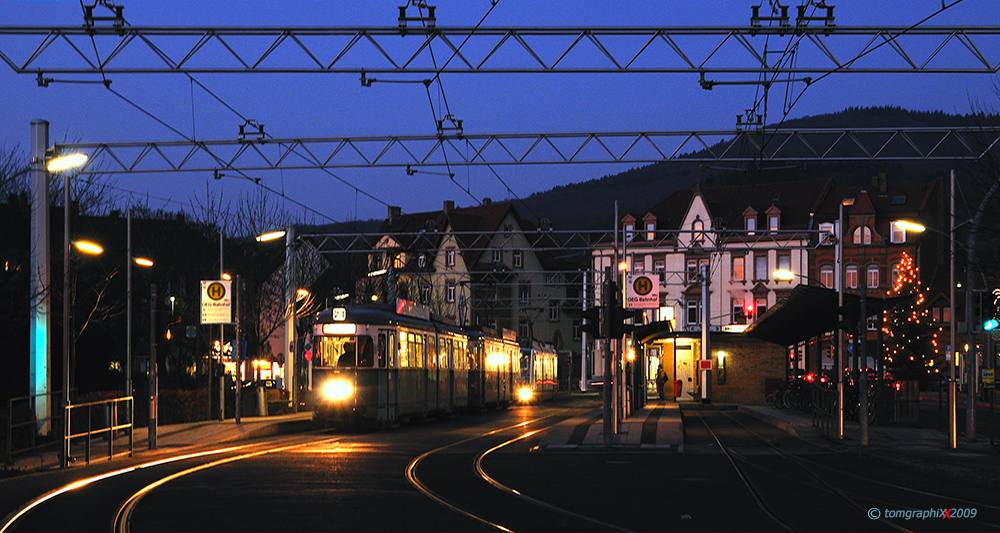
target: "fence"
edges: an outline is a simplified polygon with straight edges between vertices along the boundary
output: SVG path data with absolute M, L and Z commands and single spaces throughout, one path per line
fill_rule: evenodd
M 13 464 L 14 457 L 51 448 L 58 449 L 58 439 L 62 425 L 62 391 L 9 399 L 6 417 L 6 437 L 3 457 L 7 465 Z M 39 412 L 39 408 L 44 409 L 44 414 Z
M 825 437 L 834 440 L 839 439 L 837 400 L 837 390 L 812 384 L 812 426 Z
M 85 461 L 89 464 L 91 460 L 92 441 L 95 436 L 106 438 L 108 447 L 107 456 L 109 460 L 115 457 L 115 438 L 118 431 L 126 431 L 128 439 L 127 454 L 131 457 L 134 447 L 132 415 L 133 411 L 133 396 L 118 398 L 72 405 L 67 406 L 66 412 L 69 422 L 69 432 L 65 440 L 65 445 L 72 456 L 73 440 L 83 441 L 84 447 Z

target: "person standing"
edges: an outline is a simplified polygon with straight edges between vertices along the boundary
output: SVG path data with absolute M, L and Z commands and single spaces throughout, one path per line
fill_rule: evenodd
M 655 379 L 656 387 L 658 395 L 660 400 L 665 400 L 665 392 L 664 388 L 667 380 L 667 376 L 662 364 L 662 363 L 658 366 Z

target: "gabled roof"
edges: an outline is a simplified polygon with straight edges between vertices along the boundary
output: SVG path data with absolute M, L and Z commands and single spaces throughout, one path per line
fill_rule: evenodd
M 781 211 L 781 224 L 783 228 L 803 229 L 808 228 L 811 214 L 821 205 L 826 196 L 833 188 L 833 181 L 829 179 L 819 179 L 713 187 L 702 187 L 678 190 L 651 208 L 649 212 L 656 215 L 658 229 L 682 229 L 683 218 L 696 192 L 702 196 L 714 224 L 720 222 L 728 229 L 738 229 L 744 227 L 744 214 L 750 209 L 762 213 L 773 207 Z

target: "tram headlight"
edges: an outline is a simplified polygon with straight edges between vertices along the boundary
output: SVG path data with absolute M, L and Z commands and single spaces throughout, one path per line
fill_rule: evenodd
M 527 402 L 531 400 L 533 395 L 533 390 L 529 387 L 523 387 L 518 390 L 518 396 L 519 400 L 523 402 Z
M 350 382 L 343 380 L 335 379 L 326 382 L 323 386 L 323 395 L 327 400 L 336 401 L 347 399 L 353 395 L 353 386 Z

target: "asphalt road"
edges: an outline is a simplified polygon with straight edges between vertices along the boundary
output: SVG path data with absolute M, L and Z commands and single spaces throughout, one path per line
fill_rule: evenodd
M 684 410 L 685 443 L 683 453 L 648 450 L 539 451 L 535 448 L 548 425 L 595 408 L 595 399 L 575 399 L 358 434 L 324 431 L 282 437 L 130 471 L 54 496 L 13 523 L 10 531 L 292 531 L 775 531 L 980 531 L 1000 528 L 1000 495 L 964 481 L 883 466 L 795 438 L 736 410 Z M 40 483 L 42 476 L 27 476 L 22 483 Z

